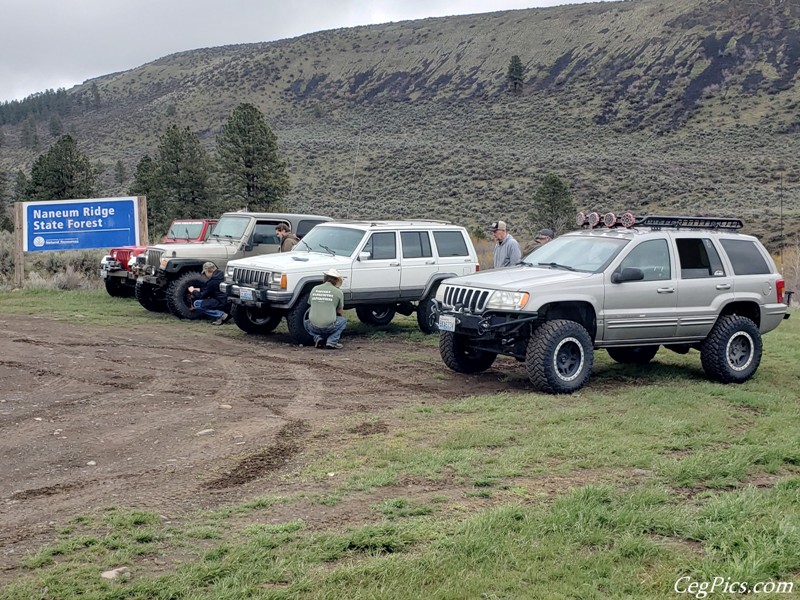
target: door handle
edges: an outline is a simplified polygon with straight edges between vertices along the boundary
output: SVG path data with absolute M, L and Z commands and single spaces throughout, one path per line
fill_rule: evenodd
M 716 289 L 719 290 L 727 290 L 731 288 L 731 284 L 727 283 L 723 284 L 720 284 L 716 285 Z
M 428 265 L 432 265 L 436 264 L 436 261 L 432 260 L 430 261 L 426 261 L 425 264 Z
M 396 266 L 400 266 L 400 263 L 398 262 L 394 263 L 389 263 L 389 266 L 393 266 L 392 267 Z
M 674 293 L 674 288 L 658 288 L 657 291 L 657 293 L 661 294 L 670 293 Z

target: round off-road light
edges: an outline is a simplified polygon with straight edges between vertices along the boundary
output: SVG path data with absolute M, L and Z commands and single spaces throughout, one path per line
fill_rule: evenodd
M 622 214 L 620 218 L 620 222 L 622 226 L 628 228 L 632 227 L 635 223 L 635 216 L 629 211 Z
M 576 219 L 576 224 L 578 227 L 582 227 L 586 222 L 587 220 L 587 216 L 585 212 L 582 211 L 577 214 Z
M 617 221 L 616 215 L 612 212 L 607 212 L 603 217 L 603 222 L 605 226 L 610 228 L 615 226 Z
M 591 228 L 593 228 L 597 226 L 600 221 L 600 217 L 598 213 L 596 212 L 592 212 L 587 215 L 589 226 Z

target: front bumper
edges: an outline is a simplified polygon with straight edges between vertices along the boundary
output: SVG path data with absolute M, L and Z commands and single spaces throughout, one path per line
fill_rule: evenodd
M 473 337 L 501 337 L 509 335 L 524 325 L 538 320 L 538 313 L 503 313 L 475 314 L 459 312 L 442 307 L 439 312 L 439 331 L 451 331 L 445 324 L 453 324 L 452 332 Z
M 291 292 L 272 290 L 243 286 L 230 282 L 225 282 L 220 284 L 220 291 L 226 294 L 231 303 L 239 305 L 262 308 L 267 307 L 283 308 L 288 307 L 291 303 L 293 296 Z

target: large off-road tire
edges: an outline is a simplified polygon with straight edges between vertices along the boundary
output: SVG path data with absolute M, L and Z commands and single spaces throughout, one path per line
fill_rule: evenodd
M 438 286 L 435 286 L 427 296 L 419 301 L 416 312 L 418 325 L 420 329 L 423 333 L 430 334 L 438 332 L 438 322 L 439 310 L 438 305 L 435 300 L 435 296 Z
M 152 312 L 167 312 L 166 302 L 162 290 L 146 282 L 137 281 L 135 289 L 135 297 L 142 307 Z
M 313 344 L 313 337 L 305 328 L 304 324 L 308 314 L 309 308 L 308 300 L 309 300 L 309 292 L 305 292 L 299 298 L 295 305 L 286 313 L 287 326 L 290 336 L 295 343 L 307 346 Z
M 268 309 L 238 305 L 233 308 L 233 319 L 237 326 L 244 331 L 251 334 L 268 334 L 275 330 L 281 320 L 282 315 Z
M 192 295 L 188 291 L 189 286 L 201 288 L 206 283 L 206 278 L 199 272 L 190 271 L 181 275 L 169 283 L 166 289 L 166 302 L 169 312 L 181 319 L 188 319 L 192 320 L 202 318 L 203 314 L 195 310 L 191 310 L 193 299 Z M 222 310 L 226 312 L 224 308 Z
M 528 344 L 525 363 L 529 379 L 537 390 L 548 393 L 557 394 L 571 393 L 581 389 L 588 379 L 593 365 L 593 345 L 591 337 L 583 326 L 576 322 L 568 320 L 554 320 L 542 323 L 531 337 Z
M 451 332 L 440 332 L 439 347 L 441 357 L 446 366 L 457 372 L 469 374 L 482 372 L 490 368 L 497 358 L 497 354 L 472 348 L 468 344 L 470 337 Z
M 609 355 L 614 361 L 623 364 L 637 364 L 641 365 L 648 364 L 654 358 L 658 351 L 659 345 L 653 345 L 651 346 L 619 347 L 606 348 Z
M 356 307 L 356 313 L 360 321 L 366 324 L 380 326 L 389 324 L 395 316 L 396 311 L 394 307 L 389 305 L 366 305 Z
M 745 317 L 736 315 L 726 315 L 720 317 L 701 347 L 701 364 L 709 378 L 724 383 L 741 383 L 751 378 L 759 366 L 762 353 L 762 339 L 758 328 L 753 321 Z
M 124 298 L 129 298 L 135 296 L 135 290 L 134 286 L 126 284 L 119 277 L 108 277 L 105 281 L 105 287 L 108 294 L 113 297 Z

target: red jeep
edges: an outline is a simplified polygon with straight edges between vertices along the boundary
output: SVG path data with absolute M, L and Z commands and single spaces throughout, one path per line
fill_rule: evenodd
M 114 297 L 134 297 L 136 282 L 136 276 L 131 273 L 131 265 L 136 256 L 146 251 L 147 246 L 126 246 L 118 248 L 114 248 L 102 259 L 100 267 L 100 277 L 104 280 L 107 293 Z M 206 240 L 217 220 L 201 219 L 182 219 L 173 221 L 167 233 L 162 239 L 161 243 L 198 243 Z

